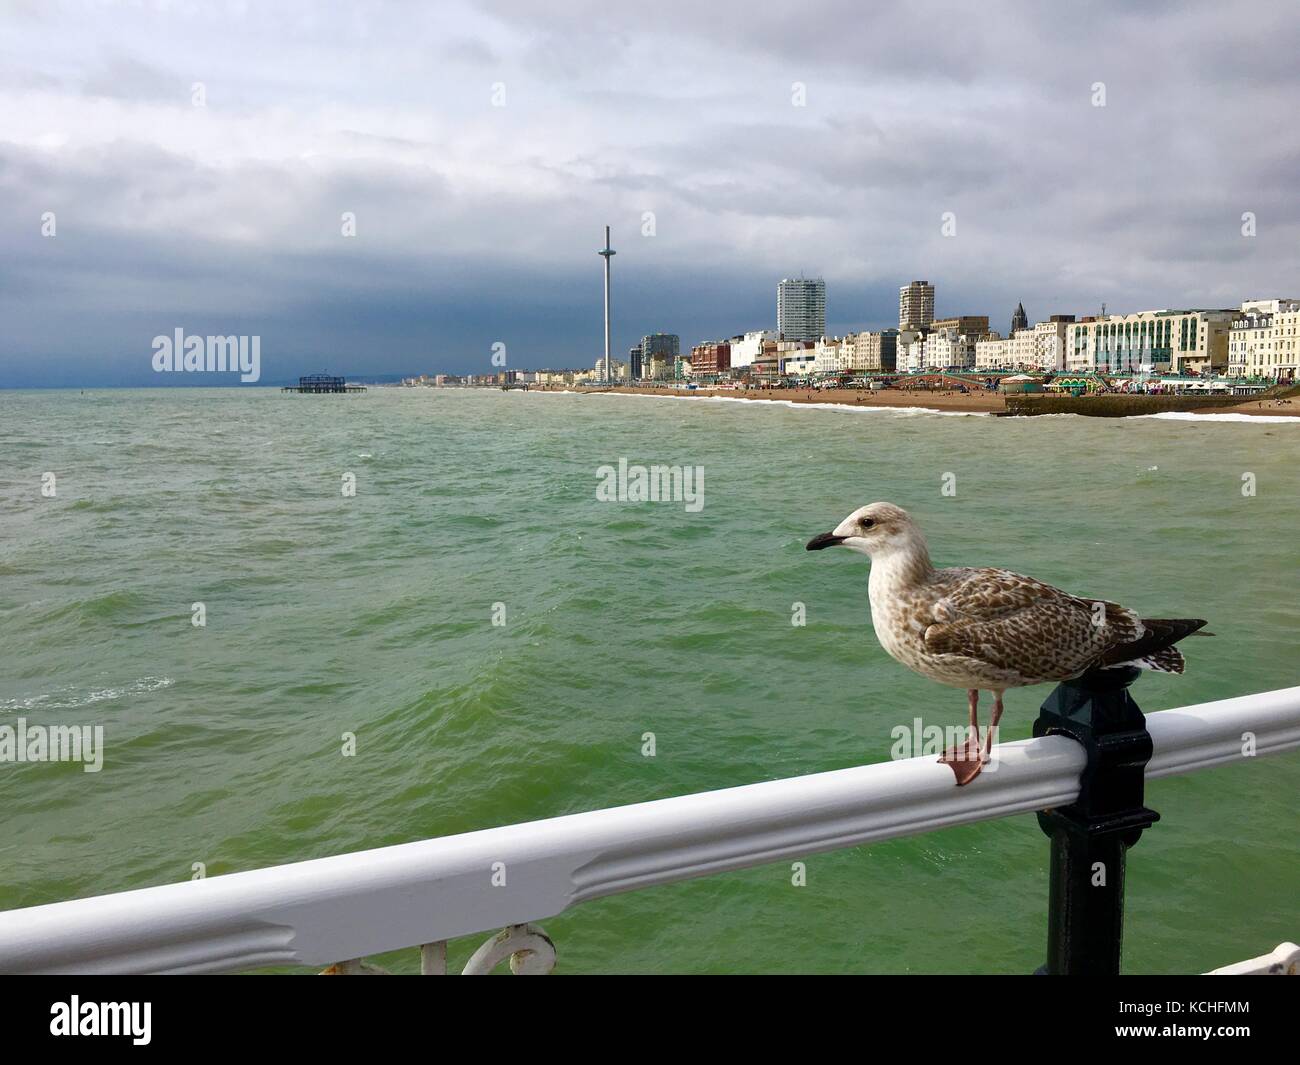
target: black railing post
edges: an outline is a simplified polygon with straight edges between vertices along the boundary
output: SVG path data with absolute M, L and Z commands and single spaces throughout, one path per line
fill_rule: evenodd
M 1152 754 L 1152 743 L 1143 714 L 1126 689 L 1141 672 L 1134 667 L 1094 672 L 1059 685 L 1046 700 L 1032 729 L 1035 737 L 1053 734 L 1069 735 L 1083 745 L 1088 756 L 1079 797 L 1072 805 L 1038 813 L 1040 827 L 1051 839 L 1047 964 L 1038 972 L 1055 975 L 1118 975 L 1120 970 L 1126 852 L 1160 816 L 1143 805 L 1145 767 Z

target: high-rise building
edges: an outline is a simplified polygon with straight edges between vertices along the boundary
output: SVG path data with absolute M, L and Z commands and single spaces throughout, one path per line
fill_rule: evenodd
M 1011 337 L 1018 331 L 1029 329 L 1029 322 L 1022 302 L 1020 302 L 1012 316 L 1009 334 Z
M 672 334 L 655 333 L 642 337 L 640 345 L 642 359 L 646 360 L 652 357 L 662 358 L 667 357 L 669 361 L 680 353 L 680 340 L 678 335 Z
M 899 307 L 899 330 L 928 329 L 934 319 L 935 287 L 927 281 L 913 281 L 900 288 Z
M 777 330 L 786 340 L 801 341 L 817 341 L 825 334 L 825 283 L 823 279 L 787 279 L 780 280 L 777 293 Z
M 675 358 L 680 354 L 680 340 L 677 334 L 654 333 L 643 337 L 640 342 L 642 375 L 645 379 L 663 379 L 672 377 Z
M 642 367 L 642 350 L 639 344 L 629 349 L 629 359 L 630 375 L 633 380 L 639 380 L 643 378 Z

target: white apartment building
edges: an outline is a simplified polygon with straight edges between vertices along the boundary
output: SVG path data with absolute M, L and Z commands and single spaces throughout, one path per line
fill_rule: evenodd
M 1271 371 L 1276 361 L 1274 347 L 1275 340 L 1274 315 L 1251 311 L 1232 324 L 1229 340 L 1228 375 L 1236 377 L 1255 377 L 1276 376 Z
M 926 337 L 913 331 L 909 331 L 913 337 L 906 344 L 900 339 L 898 350 L 899 370 L 907 372 L 917 372 L 925 369 L 925 357 Z
M 1054 315 L 1048 321 L 1035 324 L 1033 328 L 1034 342 L 1033 367 L 1045 371 L 1063 371 L 1066 367 L 1065 353 L 1067 328 L 1074 320 L 1073 315 Z
M 990 370 L 1005 369 L 1009 367 L 1008 357 L 1009 339 L 997 337 L 992 339 L 977 340 L 975 347 L 975 370 Z
M 1293 381 L 1300 380 L 1300 301 L 1286 301 L 1293 305 L 1288 309 L 1284 309 L 1273 315 L 1274 341 L 1274 373 L 1270 375 L 1280 379 Z
M 1290 299 L 1245 300 L 1241 306 L 1242 316 L 1231 325 L 1227 375 L 1239 377 L 1264 377 L 1282 380 L 1295 380 L 1300 374 L 1300 300 Z
M 922 363 L 923 368 L 934 370 L 962 370 L 974 368 L 976 339 L 973 335 L 960 334 L 952 330 L 941 330 L 929 335 L 924 343 Z
M 845 354 L 844 350 L 845 346 L 839 338 L 831 338 L 823 337 L 818 340 L 814 349 L 814 370 L 819 373 L 828 372 L 840 372 L 844 369 L 840 361 Z
M 1006 354 L 1007 362 L 1005 368 L 1019 370 L 1033 369 L 1037 368 L 1038 337 L 1033 328 L 1016 330 L 1008 340 Z
M 779 333 L 772 331 L 751 331 L 730 340 L 730 364 L 732 368 L 751 366 L 755 361 L 769 350 L 775 351 Z M 764 345 L 771 345 L 770 350 Z
M 787 341 L 816 341 L 825 333 L 825 283 L 823 279 L 787 278 L 779 281 L 777 293 L 777 330 Z

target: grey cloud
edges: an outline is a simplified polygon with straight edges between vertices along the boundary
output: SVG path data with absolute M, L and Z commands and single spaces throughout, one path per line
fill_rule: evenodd
M 1229 305 L 1252 295 L 1300 295 L 1294 264 L 1300 216 L 1293 194 L 1300 142 L 1287 110 L 1300 88 L 1300 32 L 1283 3 L 1142 5 L 819 3 L 792 8 L 670 2 L 633 10 L 566 0 L 545 5 L 489 0 L 459 10 L 356 4 L 342 28 L 314 17 L 309 4 L 251 10 L 244 21 L 165 19 L 126 9 L 112 25 L 69 26 L 50 13 L 6 24 L 22 41 L 0 80 L 0 105 L 42 115 L 42 125 L 11 123 L 0 156 L 0 385 L 121 373 L 140 384 L 139 342 L 159 321 L 265 332 L 286 375 L 326 363 L 358 373 L 472 368 L 496 338 L 530 361 L 577 365 L 595 360 L 601 336 L 597 243 L 604 223 L 615 226 L 616 342 L 621 350 L 652 328 L 681 332 L 684 343 L 772 324 L 775 280 L 801 268 L 827 275 L 830 329 L 886 325 L 896 311 L 897 285 L 916 275 L 936 281 L 940 311 L 989 314 L 1001 329 L 1020 298 L 1034 315 L 1173 305 Z M 201 117 L 188 110 L 189 74 L 172 74 L 157 57 L 177 55 L 196 70 L 220 72 Z M 39 214 L 58 211 L 59 237 L 40 237 Z M 489 83 L 507 82 L 509 106 L 491 108 Z M 342 239 L 339 214 L 357 212 L 359 237 Z M 808 83 L 808 107 L 790 106 L 791 81 Z M 1240 214 L 1255 211 L 1260 235 L 1241 237 Z M 657 236 L 639 236 L 643 210 L 657 213 Z M 939 235 L 942 212 L 957 214 L 958 237 Z M 1092 82 L 1106 82 L 1107 107 L 1091 106 Z
M 83 82 L 83 91 L 88 95 L 133 100 L 167 100 L 188 101 L 193 80 L 169 73 L 149 63 L 134 58 L 118 56 L 97 67 Z

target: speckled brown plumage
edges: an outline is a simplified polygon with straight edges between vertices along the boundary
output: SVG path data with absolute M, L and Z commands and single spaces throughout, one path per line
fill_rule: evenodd
M 809 548 L 838 544 L 872 556 L 869 586 L 873 624 L 880 643 L 893 658 L 921 674 L 947 686 L 991 691 L 1076 678 L 1093 668 L 1133 661 L 1146 667 L 1181 673 L 1183 661 L 1171 644 L 1204 624 L 1198 620 L 1143 620 L 1135 611 L 1109 601 L 1083 598 L 1010 570 L 986 568 L 933 568 L 923 534 L 905 511 L 887 502 L 860 507 L 832 532 L 810 543 Z

